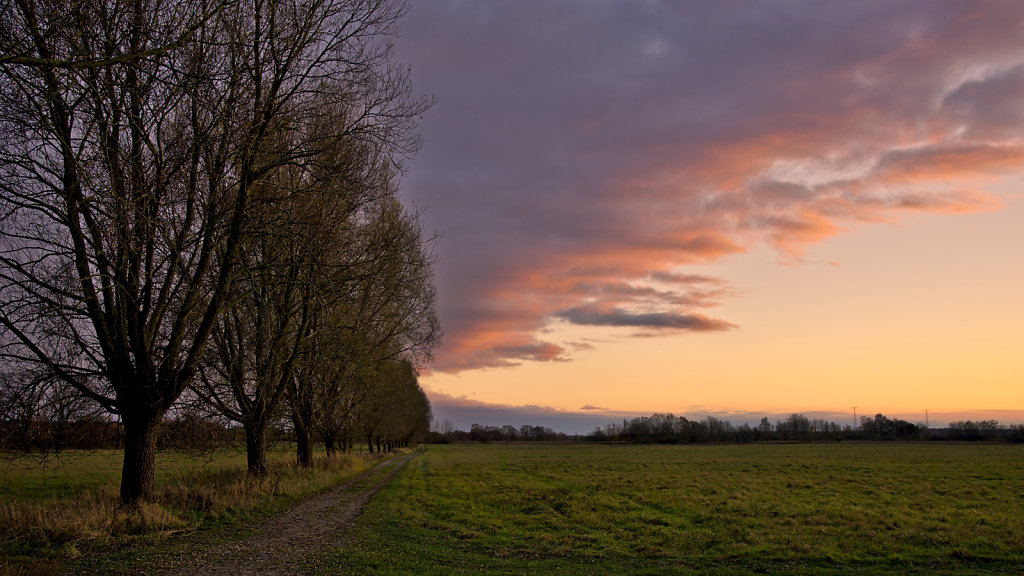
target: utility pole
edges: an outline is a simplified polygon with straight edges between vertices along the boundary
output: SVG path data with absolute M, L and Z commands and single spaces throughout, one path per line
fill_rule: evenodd
M 853 406 L 853 419 L 854 424 L 853 426 L 855 430 L 858 426 L 856 412 L 857 407 Z
M 926 417 L 926 427 L 929 428 L 930 428 L 929 417 L 929 410 L 927 409 L 925 409 Z

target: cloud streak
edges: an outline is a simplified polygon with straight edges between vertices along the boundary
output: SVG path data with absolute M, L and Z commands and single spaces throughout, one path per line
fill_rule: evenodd
M 798 2 L 782 5 L 717 2 L 686 3 L 456 2 L 415 3 L 407 18 L 397 57 L 412 64 L 416 87 L 435 94 L 439 102 L 424 119 L 425 146 L 402 185 L 404 195 L 428 207 L 427 223 L 442 233 L 438 279 L 447 343 L 438 353 L 435 369 L 449 372 L 572 358 L 573 343 L 547 341 L 547 329 L 554 320 L 590 327 L 655 329 L 659 332 L 735 330 L 728 318 L 714 319 L 705 312 L 740 292 L 725 279 L 688 274 L 686 268 L 768 244 L 785 260 L 799 262 L 810 245 L 869 223 L 891 222 L 908 213 L 959 214 L 998 209 L 1001 203 L 983 184 L 1024 164 L 1024 8 L 1012 3 L 896 2 L 879 4 Z
M 735 325 L 698 314 L 682 314 L 669 312 L 635 313 L 616 308 L 603 309 L 592 306 L 578 306 L 554 314 L 555 317 L 580 325 L 591 326 L 607 326 L 681 330 L 701 332 L 722 331 L 735 327 Z

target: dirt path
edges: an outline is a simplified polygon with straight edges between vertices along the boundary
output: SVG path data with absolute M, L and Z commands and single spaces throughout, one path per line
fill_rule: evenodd
M 244 540 L 199 551 L 187 557 L 178 558 L 174 565 L 161 567 L 146 574 L 232 576 L 265 575 L 278 576 L 313 573 L 318 552 L 338 543 L 340 534 L 362 510 L 371 497 L 386 485 L 393 477 L 416 453 L 411 453 L 389 459 L 342 485 L 305 501 L 260 526 L 257 534 Z

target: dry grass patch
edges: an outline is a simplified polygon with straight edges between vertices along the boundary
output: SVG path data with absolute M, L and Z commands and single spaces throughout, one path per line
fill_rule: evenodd
M 245 473 L 244 453 L 234 450 L 221 450 L 213 454 L 199 455 L 180 452 L 166 452 L 159 455 L 154 501 L 130 509 L 119 506 L 117 483 L 119 470 L 95 470 L 98 465 L 109 465 L 110 455 L 105 453 L 78 454 L 44 471 L 30 462 L 7 463 L 8 472 L 0 482 L 0 545 L 3 562 L 0 566 L 0 575 L 24 573 L 23 564 L 44 559 L 69 559 L 91 552 L 162 539 L 172 535 L 217 525 L 240 525 L 266 516 L 310 495 L 324 490 L 360 473 L 377 460 L 376 456 L 361 454 L 318 459 L 314 467 L 305 470 L 295 465 L 290 450 L 282 448 L 273 453 L 268 474 L 260 479 Z

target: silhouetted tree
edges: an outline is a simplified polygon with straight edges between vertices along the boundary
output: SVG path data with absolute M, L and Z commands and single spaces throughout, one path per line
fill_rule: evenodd
M 891 419 L 881 414 L 876 414 L 874 418 L 862 417 L 860 429 L 862 433 L 866 438 L 876 440 L 907 440 L 916 437 L 918 429 L 916 425 L 906 421 L 898 419 Z
M 809 419 L 802 414 L 797 414 L 793 413 L 786 420 L 778 421 L 775 427 L 775 431 L 778 439 L 791 441 L 796 440 L 803 440 L 810 439 L 812 431 L 812 425 Z
M 177 0 L 156 10 L 141 0 L 82 0 L 67 5 L 29 0 L 0 4 L 0 175 L 0 326 L 0 355 L 9 362 L 36 364 L 122 420 L 126 436 L 120 500 L 131 505 L 152 495 L 156 438 L 160 422 L 193 377 L 205 353 L 206 343 L 227 303 L 256 188 L 275 169 L 310 157 L 321 143 L 316 133 L 303 129 L 313 119 L 345 109 L 340 130 L 364 138 L 393 155 L 414 149 L 418 140 L 410 127 L 424 102 L 410 98 L 406 71 L 389 66 L 390 46 L 387 41 L 405 7 L 387 0 L 327 0 L 323 2 L 211 3 L 200 0 Z
M 957 440 L 974 441 L 997 439 L 1004 427 L 995 420 L 973 421 L 954 421 L 949 424 L 949 428 L 953 438 Z

